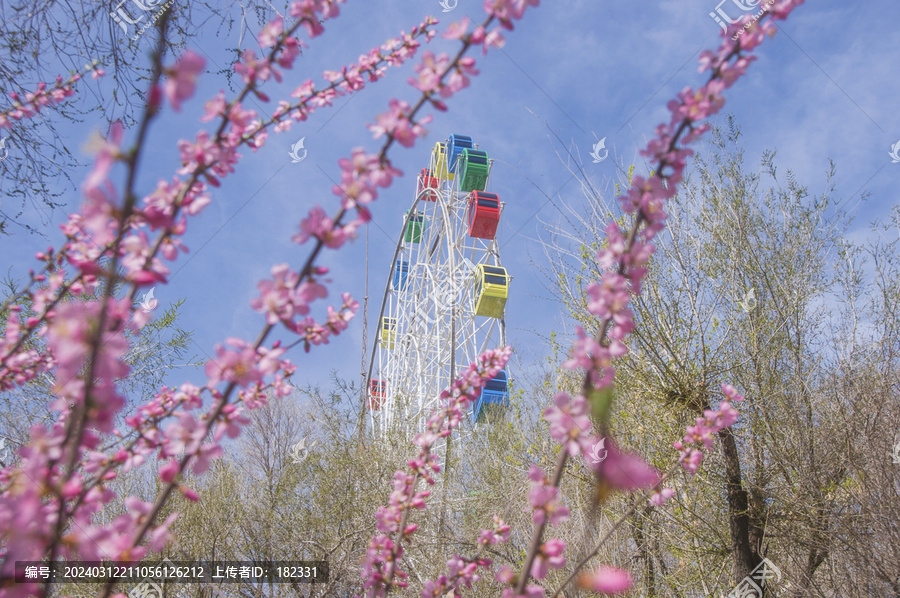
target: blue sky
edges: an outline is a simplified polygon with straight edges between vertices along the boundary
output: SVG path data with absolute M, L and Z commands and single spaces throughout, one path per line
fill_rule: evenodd
M 507 203 L 499 233 L 503 263 L 514 277 L 507 306 L 508 338 L 524 367 L 546 354 L 545 336 L 567 320 L 557 304 L 548 300 L 538 268 L 545 258 L 537 239 L 545 222 L 559 220 L 558 206 L 577 206 L 584 201 L 578 183 L 559 160 L 557 152 L 578 151 L 592 179 L 612 198 L 613 186 L 632 162 L 640 173 L 647 169 L 638 153 L 658 123 L 669 120 L 665 104 L 686 85 L 697 86 L 705 79 L 696 69 L 698 52 L 718 46 L 720 29 L 708 14 L 718 6 L 715 0 L 615 2 L 545 0 L 508 34 L 506 47 L 485 56 L 473 54 L 481 73 L 466 90 L 449 100 L 450 112 L 434 114 L 427 138 L 412 149 L 393 148 L 393 164 L 406 173 L 372 205 L 368 258 L 370 343 L 402 216 L 414 198 L 415 174 L 426 165 L 432 144 L 452 133 L 470 134 L 494 160 L 491 187 Z M 728 91 L 725 109 L 743 127 L 747 159 L 754 164 L 764 149 L 776 149 L 779 170 L 792 169 L 813 195 L 824 191 L 829 158 L 837 162 L 837 194 L 855 217 L 854 234 L 862 239 L 870 221 L 883 216 L 897 203 L 900 163 L 892 164 L 888 152 L 900 137 L 897 24 L 900 6 L 887 0 L 853 3 L 819 0 L 800 6 L 775 37 L 761 46 L 747 76 Z M 213 192 L 213 204 L 190 222 L 185 242 L 192 252 L 171 265 L 170 283 L 155 288 L 161 307 L 184 298 L 181 325 L 194 333 L 194 354 L 214 356 L 214 345 L 230 335 L 254 340 L 264 320 L 248 306 L 273 264 L 288 261 L 296 270 L 308 250 L 290 242 L 300 220 L 315 203 L 331 212 L 338 203 L 330 188 L 339 175 L 337 161 L 358 145 L 374 152 L 380 145 L 366 128 L 394 96 L 413 102 L 418 92 L 406 83 L 413 61 L 353 97 L 343 98 L 286 133 L 274 134 L 256 154 L 245 150 L 237 172 Z M 308 77 L 322 83 L 321 72 L 339 67 L 433 14 L 446 25 L 467 15 L 479 22 L 484 18 L 481 0 L 461 0 L 452 12 L 442 13 L 438 0 L 350 0 L 286 75 L 284 84 L 265 87 L 273 102 L 254 106 L 261 114 L 271 114 L 276 101 Z M 137 187 L 150 193 L 159 177 L 169 179 L 178 167 L 177 139 L 194 137 L 205 100 L 227 85 L 219 71 L 228 67 L 239 36 L 211 30 L 188 44 L 206 58 L 208 67 L 194 100 L 185 104 L 179 114 L 166 110 L 153 126 Z M 359 380 L 362 327 L 361 313 L 345 334 L 307 354 L 297 349 L 290 357 L 298 365 L 297 382 L 327 383 L 332 368 L 348 379 Z M 321 264 L 331 268 L 330 300 L 337 303 L 344 289 L 362 302 L 364 294 L 366 233 L 340 252 L 327 251 Z M 0 267 L 22 277 L 34 265 L 33 254 L 47 246 L 47 240 L 16 231 L 13 237 L 0 237 Z M 46 231 L 52 244 L 59 245 L 62 210 L 50 222 L 28 205 L 20 219 Z M 92 129 L 106 130 L 105 124 L 91 120 L 63 125 L 69 147 L 80 147 Z M 87 81 L 72 101 L 85 108 L 96 102 L 92 86 L 112 83 Z M 590 162 L 590 146 L 604 136 L 610 156 L 598 165 Z M 287 152 L 303 136 L 308 158 L 294 165 Z M 454 52 L 457 44 L 437 37 L 426 49 Z M 183 369 L 169 381 L 202 380 L 200 372 Z M 83 63 L 85 57 L 63 58 L 60 73 Z M 255 47 L 256 26 L 240 40 L 243 48 Z M 147 33 L 138 50 L 148 55 L 152 41 Z M 77 208 L 81 197 L 69 193 L 68 207 Z M 121 188 L 122 170 L 113 171 L 113 182 Z M 69 174 L 80 182 L 86 171 Z M 863 190 L 872 196 L 860 204 Z

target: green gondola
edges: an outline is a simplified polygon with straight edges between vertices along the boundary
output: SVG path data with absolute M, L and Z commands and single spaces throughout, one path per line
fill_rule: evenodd
M 461 173 L 460 190 L 466 192 L 477 191 L 484 191 L 488 177 L 489 167 L 489 162 L 487 153 L 481 150 L 467 149 L 463 149 L 459 159 L 461 164 L 458 169 Z
M 425 225 L 425 215 L 421 212 L 416 212 L 410 215 L 408 210 L 405 214 L 408 215 L 408 222 L 405 228 L 404 235 L 404 241 L 408 243 L 419 243 L 423 234 Z M 404 220 L 406 221 L 406 215 Z

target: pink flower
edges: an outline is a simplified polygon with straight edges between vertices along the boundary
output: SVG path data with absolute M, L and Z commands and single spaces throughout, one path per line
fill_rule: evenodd
M 377 197 L 377 192 L 367 172 L 363 177 L 357 177 L 346 171 L 342 171 L 342 185 L 336 185 L 332 188 L 332 192 L 336 195 L 343 198 L 342 205 L 345 209 L 349 209 L 368 204 Z
M 494 517 L 495 526 L 493 530 L 482 530 L 479 539 L 479 544 L 484 545 L 495 545 L 498 543 L 505 543 L 508 539 L 510 531 L 510 526 L 505 524 L 496 514 Z
M 332 248 L 339 248 L 349 239 L 355 237 L 356 233 L 354 226 L 335 227 L 334 223 L 320 207 L 316 206 L 309 212 L 309 216 L 301 221 L 300 232 L 292 237 L 292 241 L 299 244 L 303 244 L 311 237 L 317 238 L 326 246 Z
M 731 426 L 739 419 L 739 412 L 731 406 L 729 399 L 739 402 L 745 399 L 731 386 L 724 383 L 721 388 L 726 398 L 721 401 L 716 409 L 705 409 L 702 417 L 695 418 L 695 425 L 686 427 L 685 435 L 682 442 L 676 442 L 673 446 L 682 453 L 680 460 L 684 468 L 692 473 L 696 472 L 703 458 L 703 453 L 691 446 L 702 442 L 708 451 L 712 448 L 714 437 L 723 429 Z
M 246 417 L 242 415 L 242 408 L 233 404 L 227 404 L 222 409 L 222 421 L 218 423 L 213 437 L 216 442 L 220 441 L 223 435 L 227 435 L 230 438 L 237 438 L 240 433 L 240 426 L 249 424 L 250 420 Z
M 441 84 L 441 78 L 448 65 L 450 60 L 446 53 L 441 53 L 436 59 L 434 54 L 430 51 L 426 51 L 422 57 L 422 62 L 414 67 L 415 72 L 418 73 L 418 79 L 410 78 L 409 83 L 424 93 L 429 93 L 438 89 Z
M 204 473 L 208 470 L 210 461 L 220 457 L 223 453 L 221 446 L 211 443 L 206 443 L 200 447 L 196 454 L 196 459 L 193 463 L 193 474 L 200 475 Z
M 566 546 L 564 541 L 557 539 L 551 539 L 541 545 L 537 555 L 532 563 L 531 572 L 532 577 L 539 579 L 544 579 L 549 571 L 549 568 L 558 569 L 565 567 L 565 558 L 562 554 Z
M 111 168 L 115 161 L 122 157 L 121 149 L 124 128 L 121 121 L 115 121 L 110 124 L 108 137 L 92 144 L 96 147 L 97 157 L 93 168 L 84 182 L 84 190 L 86 194 L 98 189 L 107 179 Z
M 262 382 L 262 374 L 258 369 L 259 355 L 248 342 L 238 338 L 227 338 L 226 342 L 239 350 L 227 350 L 220 345 L 216 347 L 217 357 L 206 363 L 205 372 L 209 379 L 207 386 L 212 389 L 222 380 L 235 383 L 240 386 L 246 386 L 253 382 Z
M 258 41 L 261 48 L 267 48 L 275 45 L 283 32 L 283 19 L 275 19 L 263 27 L 258 36 Z
M 164 483 L 171 483 L 181 468 L 177 459 L 170 459 L 164 466 L 159 469 L 158 473 L 160 480 Z
M 299 284 L 299 278 L 297 274 L 289 269 L 287 264 L 279 264 L 272 267 L 273 280 L 264 280 L 259 282 L 257 286 L 261 297 L 251 300 L 251 307 L 255 310 L 266 314 L 266 322 L 273 325 L 280 320 L 287 321 L 291 320 L 296 312 L 305 316 L 309 311 L 307 307 L 295 312 L 293 297 L 294 288 Z
M 627 353 L 627 348 L 614 333 L 618 331 L 631 331 L 627 326 L 615 326 L 608 335 L 611 340 L 606 348 L 592 337 L 586 336 L 581 326 L 576 328 L 577 339 L 572 346 L 569 359 L 562 364 L 565 369 L 575 369 L 582 368 L 587 372 L 591 382 L 595 388 L 602 388 L 610 384 L 615 373 L 615 369 L 611 366 L 613 358 Z M 593 283 L 587 289 L 592 289 Z
M 513 569 L 507 566 L 502 566 L 495 575 L 496 580 L 503 584 L 510 585 L 516 583 L 517 577 Z
M 555 405 L 546 409 L 543 414 L 544 419 L 550 424 L 550 434 L 553 439 L 560 443 L 572 457 L 588 449 L 587 442 L 592 426 L 589 416 L 589 405 L 583 396 L 577 396 L 571 399 L 567 393 L 558 393 L 554 399 Z
M 376 139 L 386 134 L 390 135 L 405 147 L 412 147 L 416 138 L 424 136 L 427 132 L 421 124 L 430 122 L 431 118 L 427 117 L 419 123 L 412 123 L 409 119 L 410 107 L 407 102 L 393 98 L 389 101 L 390 111 L 380 115 L 376 119 L 376 125 L 368 125 L 369 129 L 372 130 Z
M 171 513 L 162 524 L 153 529 L 148 538 L 148 545 L 151 550 L 155 552 L 161 551 L 168 543 L 171 537 L 171 534 L 169 528 L 179 515 L 178 513 Z
M 199 496 L 197 492 L 190 488 L 179 484 L 178 489 L 182 494 L 186 498 L 192 502 L 196 502 L 199 501 Z
M 607 566 L 602 566 L 589 574 L 582 574 L 579 580 L 579 586 L 586 589 L 607 594 L 621 594 L 629 590 L 632 584 L 630 573 L 624 570 Z
M 470 21 L 469 17 L 464 17 L 461 21 L 453 23 L 447 27 L 446 31 L 442 35 L 443 39 L 456 40 L 462 39 L 465 35 L 469 25 Z
M 599 463 L 585 463 L 598 474 L 604 482 L 613 488 L 631 491 L 641 488 L 648 488 L 654 486 L 659 480 L 659 471 L 645 462 L 638 454 L 621 453 L 616 445 L 612 443 L 606 447 L 608 457 Z
M 280 81 L 281 77 L 278 71 L 271 68 L 271 64 L 264 59 L 258 60 L 253 50 L 247 49 L 241 54 L 241 60 L 235 63 L 234 67 L 234 71 L 242 76 L 242 80 L 247 84 L 254 84 L 258 81 L 266 81 L 270 76 L 274 75 L 276 80 Z M 258 93 L 256 93 L 265 101 L 269 99 Z
M 735 402 L 740 402 L 744 400 L 744 397 L 738 393 L 736 389 L 732 386 L 727 384 L 722 384 L 721 389 L 723 393 L 730 401 Z
M 614 221 L 610 221 L 607 225 L 605 230 L 607 235 L 605 247 L 597 253 L 597 260 L 604 269 L 611 270 L 617 268 L 626 248 L 626 241 L 618 223 Z
M 474 67 L 475 61 L 472 57 L 466 57 L 459 60 L 458 67 L 450 72 L 446 85 L 441 88 L 440 93 L 441 97 L 446 98 L 463 89 L 469 86 L 470 82 L 468 75 L 477 75 L 480 71 Z
M 164 89 L 165 94 L 175 110 L 180 110 L 181 101 L 187 99 L 193 95 L 199 73 L 203 71 L 205 64 L 205 60 L 189 49 L 179 58 L 174 67 L 166 70 L 167 78 Z
M 286 69 L 292 68 L 295 58 L 300 55 L 300 48 L 306 46 L 295 38 L 289 38 L 283 42 L 282 49 L 277 61 L 280 66 Z
M 681 459 L 683 468 L 691 473 L 696 473 L 703 459 L 703 452 L 694 448 L 689 447 L 685 449 L 684 448 Z M 676 443 L 676 448 L 682 450 L 680 443 Z
M 201 121 L 206 122 L 225 115 L 227 105 L 225 98 L 224 91 L 219 91 L 213 98 L 205 103 L 205 114 L 200 119 Z
M 653 505 L 657 506 L 661 506 L 670 498 L 674 495 L 674 490 L 670 488 L 664 488 L 659 491 L 652 494 L 650 501 Z
M 495 28 L 486 34 L 484 39 L 482 55 L 487 54 L 489 46 L 499 49 L 505 46 L 505 39 L 500 30 L 500 28 Z
M 613 319 L 616 324 L 626 325 L 632 322 L 632 314 L 627 308 L 630 301 L 630 295 L 623 276 L 615 272 L 606 272 L 602 275 L 600 284 L 595 282 L 588 285 L 586 289 L 588 297 L 588 310 L 594 315 L 602 319 Z
M 558 488 L 545 484 L 543 482 L 532 486 L 529 496 L 529 500 L 534 510 L 533 517 L 534 524 L 540 525 L 546 521 L 549 521 L 550 525 L 556 525 L 565 521 L 568 519 L 568 512 L 567 508 L 561 505 L 558 500 Z

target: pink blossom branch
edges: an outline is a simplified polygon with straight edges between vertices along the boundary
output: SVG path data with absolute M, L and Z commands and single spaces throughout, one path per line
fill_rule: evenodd
M 458 596 L 455 591 L 461 584 L 469 588 L 480 579 L 477 573 L 479 567 L 486 569 L 492 565 L 492 559 L 481 558 L 488 546 L 504 543 L 508 541 L 510 529 L 498 516 L 494 516 L 494 529 L 483 529 L 477 542 L 479 547 L 473 556 L 466 558 L 455 555 L 447 563 L 449 576 L 443 575 L 434 581 L 426 581 L 421 594 L 422 598 L 434 598 L 443 596 L 452 591 Z
M 9 108 L 0 112 L 0 128 L 13 128 L 15 121 L 31 118 L 40 113 L 41 108 L 61 103 L 67 98 L 75 94 L 75 85 L 85 73 L 92 72 L 94 80 L 106 74 L 103 69 L 97 68 L 98 61 L 85 65 L 84 69 L 75 73 L 68 79 L 64 81 L 62 76 L 58 76 L 54 85 L 48 88 L 47 83 L 41 81 L 35 91 L 26 93 L 23 102 L 18 92 L 9 94 L 14 104 Z
M 104 339 L 107 317 L 113 291 L 112 277 L 116 270 L 118 254 L 113 255 L 110 271 L 100 309 L 96 330 L 89 342 L 89 349 L 83 394 L 68 397 L 74 400 L 74 407 L 66 421 L 59 461 L 68 453 L 67 474 L 62 481 L 63 487 L 70 482 L 75 474 L 74 466 L 79 456 L 79 446 L 87 440 L 86 434 L 89 412 L 94 407 L 95 399 L 93 389 L 97 377 L 101 378 L 101 382 L 105 387 L 104 392 L 114 396 L 113 387 L 116 374 L 123 374 L 127 372 L 127 366 L 116 368 L 104 367 L 105 372 L 98 372 L 98 361 L 101 343 Z M 130 159 L 127 189 L 122 219 L 124 221 L 133 202 L 133 196 L 130 191 L 134 183 L 136 162 L 150 123 L 155 113 L 155 108 L 148 104 L 138 132 L 138 144 Z M 55 528 L 50 539 L 48 559 L 52 562 L 56 559 L 60 539 L 68 519 L 64 517 L 66 502 L 61 491 L 57 496 L 58 500 Z M 165 36 L 160 34 L 150 80 L 155 84 L 161 74 L 160 58 L 164 47 Z M 58 459 L 51 457 L 48 464 L 51 472 L 56 466 Z M 119 330 L 123 319 L 112 325 L 115 331 Z M 163 31 L 168 18 L 166 12 L 162 25 Z M 116 247 L 121 241 L 122 231 L 115 243 Z M 109 403 L 114 407 L 119 402 L 112 399 Z M 45 590 L 49 589 L 49 581 L 45 585 Z
M 29 327 L 23 335 L 16 334 L 16 341 L 11 343 L 0 343 L 0 348 L 6 349 L 0 352 L 3 356 L 0 360 L 1 365 L 8 356 L 14 355 L 27 339 L 30 332 L 45 323 L 47 317 L 70 289 L 77 291 L 81 290 L 80 281 L 85 274 L 83 270 L 75 280 L 57 286 L 60 290 L 59 295 L 48 302 L 44 301 L 40 304 L 47 309 L 37 318 L 29 320 Z M 383 61 L 390 64 L 399 64 L 403 60 L 395 55 L 403 51 L 407 56 L 415 50 L 413 39 L 416 35 L 428 34 L 424 25 L 414 28 L 413 33 L 406 39 L 398 40 L 388 56 L 383 56 L 375 50 L 369 54 L 369 63 L 367 68 L 371 70 L 370 76 L 371 80 L 377 80 L 380 71 L 385 70 L 380 66 Z M 313 92 L 303 98 L 300 105 L 307 104 L 320 95 L 327 94 L 335 88 L 343 85 L 339 82 L 334 82 L 330 87 L 323 90 Z M 214 168 L 215 164 L 198 166 L 194 171 L 192 179 L 184 186 L 185 190 L 192 188 L 198 177 L 210 168 Z M 0 376 L 0 383 L 8 384 L 5 379 L 9 376 L 16 375 L 17 382 L 23 382 L 21 367 L 17 373 L 5 367 L 0 372 L 5 375 Z M 29 354 L 34 364 L 33 372 L 29 372 L 28 379 L 34 377 L 42 368 L 38 367 L 42 358 L 46 361 L 46 357 L 35 354 Z M 345 319 L 339 316 L 329 318 L 328 328 L 332 330 L 346 326 Z M 137 161 L 137 152 L 131 152 L 128 160 L 129 174 L 129 182 L 133 181 L 133 175 Z M 147 256 L 146 261 L 150 261 L 159 249 L 161 244 L 167 242 L 170 231 L 166 232 Z M 228 116 L 223 115 L 222 122 L 216 135 L 216 143 L 221 142 L 225 126 L 229 120 Z M 11 337 L 11 332 L 19 332 L 18 322 L 11 322 L 7 329 L 7 338 Z M 39 254 L 40 258 L 45 258 L 48 264 L 55 260 L 51 248 L 47 254 Z M 244 137 L 241 143 L 251 143 L 251 139 L 256 138 L 256 134 L 262 129 L 262 124 L 252 135 Z M 119 239 L 110 242 L 106 249 L 96 253 L 107 254 L 112 253 L 111 249 Z M 228 115 L 234 115 L 233 108 L 239 104 L 238 100 L 231 103 L 229 109 L 224 112 Z M 173 220 L 182 204 L 181 198 L 175 202 L 177 207 L 170 220 Z M 122 214 L 122 222 L 126 219 L 131 208 L 128 204 Z M 112 148 L 103 151 L 109 154 L 119 154 L 118 149 Z M 283 35 L 282 40 L 293 40 L 290 36 L 294 29 Z M 270 63 L 274 58 L 277 47 L 267 59 Z M 57 268 L 61 263 L 62 255 L 56 256 Z M 321 328 L 317 328 L 317 337 L 322 338 Z M 152 107 L 155 102 L 151 102 L 150 114 L 156 113 Z M 132 301 L 137 288 L 133 288 L 131 296 Z M 279 58 L 279 64 L 285 64 L 284 58 Z M 309 273 L 308 268 L 304 268 L 304 275 Z M 125 228 L 120 221 L 119 230 Z M 134 197 L 129 191 L 126 196 Z M 152 97 L 159 94 L 150 93 Z M 375 59 L 374 54 L 381 58 Z M 151 88 L 156 89 L 155 83 Z M 93 268 L 93 259 L 90 264 Z
M 430 485 L 436 483 L 432 475 L 439 472 L 441 468 L 431 450 L 439 439 L 449 437 L 459 425 L 465 412 L 476 401 L 475 393 L 505 366 L 511 353 L 511 348 L 486 351 L 478 361 L 472 364 L 451 384 L 450 389 L 442 392 L 441 399 L 445 406 L 434 411 L 428 419 L 425 432 L 415 435 L 414 442 L 419 448 L 418 455 L 407 463 L 412 474 L 399 470 L 394 473 L 394 488 L 387 506 L 379 507 L 376 513 L 376 527 L 380 534 L 371 539 L 363 563 L 362 575 L 365 579 L 363 589 L 367 598 L 385 597 L 392 589 L 406 587 L 406 581 L 396 581 L 395 576 L 405 580 L 407 574 L 398 568 L 403 555 L 403 540 L 410 541 L 419 526 L 408 523 L 412 509 L 424 509 L 428 491 L 415 492 L 418 482 L 423 479 Z M 469 571 L 466 564 L 456 572 Z M 498 529 L 504 525 L 498 520 Z
M 634 501 L 632 505 L 606 533 L 591 552 L 586 555 L 573 569 L 571 573 L 554 591 L 550 598 L 556 598 L 586 564 L 595 556 L 621 524 L 629 518 L 641 506 L 648 501 L 657 506 L 662 506 L 667 499 L 674 495 L 674 490 L 662 487 L 680 465 L 691 473 L 696 473 L 699 466 L 698 454 L 702 457 L 702 452 L 692 445 L 704 444 L 708 451 L 711 447 L 713 435 L 734 424 L 738 418 L 738 412 L 731 407 L 730 401 L 739 402 L 745 400 L 732 386 L 722 384 L 722 391 L 726 398 L 716 410 L 706 410 L 703 418 L 697 418 L 695 426 L 688 427 L 683 442 L 675 442 L 673 446 L 681 452 L 678 459 L 650 490 Z M 595 586 L 602 585 L 605 578 L 621 579 L 621 576 L 607 569 L 602 575 L 586 576 L 582 578 L 582 586 L 590 588 L 599 589 Z

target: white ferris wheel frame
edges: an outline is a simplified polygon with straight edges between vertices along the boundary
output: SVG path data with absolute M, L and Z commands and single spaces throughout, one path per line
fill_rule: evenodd
M 371 433 L 377 437 L 392 431 L 410 435 L 422 430 L 429 415 L 438 404 L 441 392 L 471 363 L 486 350 L 506 346 L 506 328 L 505 313 L 500 319 L 475 315 L 474 272 L 477 265 L 501 266 L 499 241 L 496 234 L 491 240 L 469 237 L 467 214 L 469 192 L 459 190 L 461 177 L 458 166 L 453 181 L 439 178 L 438 167 L 433 153 L 429 169 L 438 182 L 438 189 L 425 187 L 418 193 L 405 217 L 391 265 L 379 315 L 367 376 L 366 401 L 372 401 L 371 380 L 383 380 L 385 384 L 379 410 L 366 403 Z M 406 242 L 405 238 L 411 219 L 418 212 L 425 214 L 419 243 Z M 396 290 L 393 285 L 398 259 L 407 261 L 408 270 L 404 287 Z M 383 341 L 382 318 L 394 318 L 393 347 Z M 489 159 L 487 189 L 494 160 Z M 476 425 L 470 411 L 467 419 L 470 426 Z M 505 203 L 500 201 L 501 219 Z M 433 195 L 436 201 L 426 200 Z

